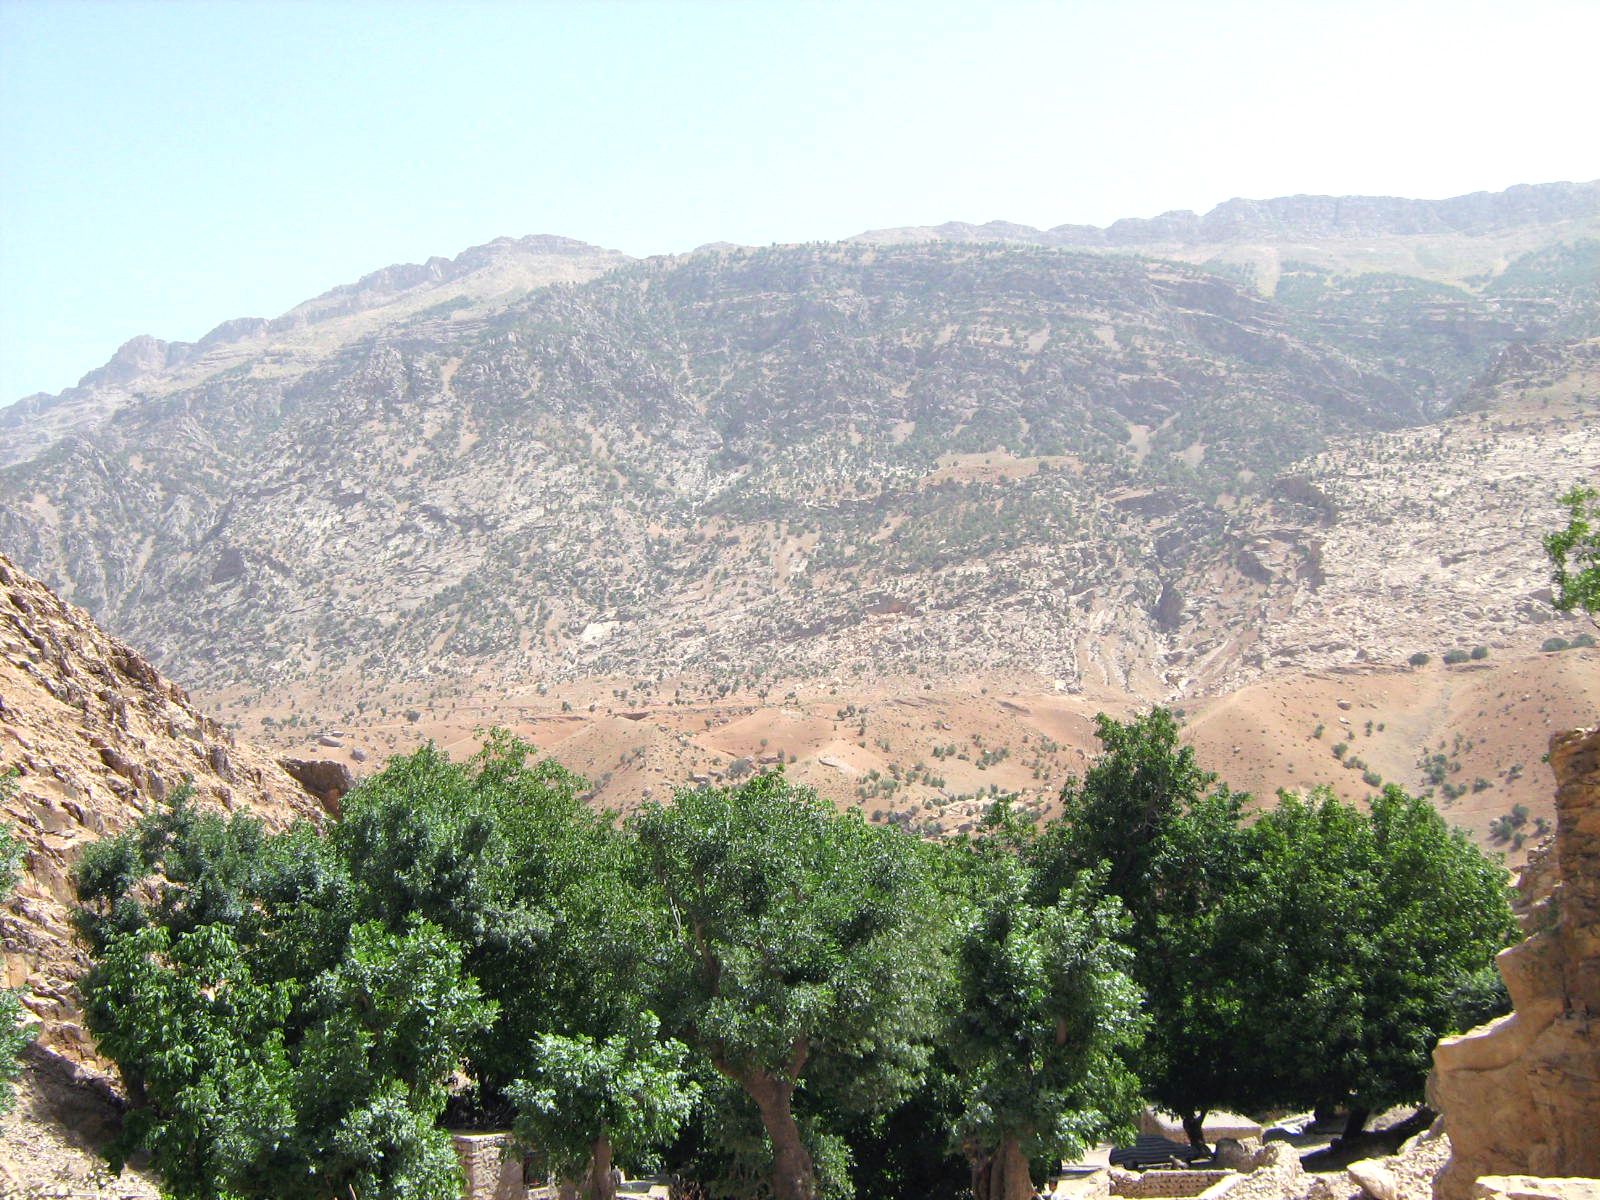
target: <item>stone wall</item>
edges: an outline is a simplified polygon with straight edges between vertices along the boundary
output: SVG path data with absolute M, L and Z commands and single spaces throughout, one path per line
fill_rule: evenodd
M 1210 1190 L 1223 1182 L 1236 1183 L 1240 1177 L 1236 1172 L 1224 1170 L 1150 1170 L 1138 1173 L 1113 1170 L 1110 1174 L 1110 1193 L 1115 1196 L 1138 1198 L 1145 1200 L 1167 1197 L 1185 1198 L 1220 1194 Z
M 523 1184 L 521 1155 L 506 1152 L 511 1144 L 511 1134 L 504 1132 L 452 1134 L 453 1144 L 466 1176 L 464 1200 L 526 1200 L 527 1190 Z
M 1479 1176 L 1508 1175 L 1600 1177 L 1600 989 L 1600 728 L 1557 735 L 1550 743 L 1550 762 L 1557 780 L 1555 854 L 1559 874 L 1549 899 L 1547 927 L 1500 954 L 1498 963 L 1514 1004 L 1514 1012 L 1464 1036 L 1442 1039 L 1434 1052 L 1435 1068 L 1429 1082 L 1429 1104 L 1442 1112 L 1453 1153 L 1434 1190 L 1439 1200 L 1471 1200 Z

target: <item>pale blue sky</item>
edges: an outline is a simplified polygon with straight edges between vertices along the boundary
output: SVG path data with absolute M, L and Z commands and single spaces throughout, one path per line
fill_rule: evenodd
M 890 4 L 667 3 L 427 4 L 300 2 L 115 3 L 84 0 L 0 0 L 0 402 L 70 384 L 137 332 L 189 340 L 231 316 L 275 315 L 311 295 L 389 263 L 451 254 L 499 235 L 558 232 L 639 255 L 681 251 L 715 239 L 751 243 L 830 239 L 878 226 L 1003 218 L 1044 226 L 1207 207 L 1230 197 L 1315 192 L 1442 196 L 1518 183 L 1600 177 L 1594 57 L 1600 42 L 1600 2 L 1410 3 L 944 3 Z

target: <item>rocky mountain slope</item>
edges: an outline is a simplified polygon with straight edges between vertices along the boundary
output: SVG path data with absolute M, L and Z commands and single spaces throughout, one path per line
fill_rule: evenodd
M 398 270 L 309 306 L 307 319 L 353 306 L 367 331 L 309 353 L 255 351 L 203 379 L 167 370 L 100 420 L 64 425 L 20 415 L 18 461 L 0 473 L 0 545 L 202 688 L 417 684 L 424 679 L 560 682 L 600 674 L 721 689 L 777 678 L 1025 670 L 1074 690 L 1100 681 L 1155 698 L 1245 679 L 1312 646 L 1354 655 L 1352 641 L 1301 628 L 1263 649 L 1258 625 L 1299 589 L 1320 587 L 1327 496 L 1300 465 L 1354 438 L 1422 426 L 1476 394 L 1509 351 L 1573 357 L 1600 326 L 1599 242 L 1545 244 L 1470 287 L 1290 264 L 1270 299 L 1236 280 L 1183 264 L 1038 247 L 939 243 L 713 249 L 439 313 L 429 281 L 478 278 L 472 265 Z M 1552 200 L 1475 201 L 1496 230 L 1580 208 L 1593 188 Z M 1462 638 L 1498 636 L 1505 622 L 1491 613 L 1457 631 Z M 1388 475 L 1431 452 L 1401 439 Z M 1387 494 L 1375 479 L 1354 507 Z M 376 303 L 395 293 L 422 312 Z
M 128 340 L 104 365 L 84 375 L 76 386 L 56 395 L 36 394 L 0 410 L 0 465 L 22 460 L 75 431 L 91 428 L 137 400 L 204 385 L 221 377 L 296 378 L 355 340 L 394 322 L 414 319 L 467 327 L 493 308 L 552 283 L 585 281 L 629 260 L 625 255 L 565 238 L 533 235 L 519 239 L 501 238 L 448 259 L 436 256 L 421 264 L 396 264 L 334 288 L 274 319 L 247 317 L 225 321 L 195 342 L 168 342 L 145 334 Z
M 227 810 L 252 809 L 276 826 L 298 818 L 318 818 L 322 809 L 267 755 L 198 710 L 185 693 L 137 654 L 0 554 L 0 772 L 13 777 L 1 790 L 7 831 L 25 847 L 20 886 L 0 910 L 0 938 L 5 950 L 4 985 L 22 989 L 24 1010 L 38 1035 L 25 1053 L 16 1106 L 0 1122 L 0 1191 L 7 1195 L 155 1197 L 156 1187 L 136 1171 L 113 1180 L 100 1157 L 100 1146 L 115 1128 L 118 1104 L 81 1022 L 74 981 L 87 964 L 71 933 L 71 869 L 85 844 L 127 827 L 188 780 L 199 803 Z
M 76 1020 L 72 982 L 85 966 L 70 937 L 71 869 L 80 849 L 90 841 L 125 828 L 189 780 L 199 802 L 227 810 L 252 809 L 277 822 L 320 815 L 321 809 L 268 754 L 246 743 L 197 708 L 186 694 L 128 646 L 100 630 L 85 612 L 63 602 L 9 559 L 0 554 L 0 771 L 17 773 L 5 796 L 7 828 L 27 848 L 23 874 L 15 896 L 0 911 L 0 934 L 6 947 L 5 986 L 26 986 L 25 1006 L 44 1024 L 43 1044 L 85 1060 L 93 1052 Z

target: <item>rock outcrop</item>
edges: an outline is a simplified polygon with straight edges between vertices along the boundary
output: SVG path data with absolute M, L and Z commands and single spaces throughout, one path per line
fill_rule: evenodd
M 1545 926 L 1497 959 L 1514 1003 L 1514 1012 L 1466 1035 L 1440 1040 L 1429 1085 L 1430 1105 L 1441 1111 L 1454 1151 L 1436 1186 L 1437 1200 L 1470 1200 L 1479 1176 L 1510 1175 L 1600 1177 L 1600 961 L 1600 727 L 1596 728 L 1554 736 L 1548 755 L 1558 783 L 1555 858 L 1559 876 L 1548 901 L 1534 908 L 1534 924 L 1542 911 Z
M 340 815 L 342 798 L 354 785 L 354 778 L 348 766 L 335 760 L 283 758 L 278 760 L 280 766 L 310 794 L 316 798 L 330 814 L 336 817 Z
M 16 774 L 0 791 L 7 831 L 25 850 L 19 887 L 0 909 L 0 937 L 5 949 L 4 986 L 23 989 L 23 1004 L 38 1033 L 27 1059 L 17 1107 L 5 1118 L 0 1145 L 0 1195 L 146 1196 L 156 1193 L 131 1179 L 112 1184 L 98 1177 L 94 1128 L 73 1096 L 109 1095 L 94 1048 L 82 1025 L 75 981 L 87 963 L 72 934 L 72 869 L 86 844 L 125 829 L 188 781 L 198 803 L 229 811 L 250 808 L 276 828 L 298 818 L 319 818 L 323 809 L 270 756 L 236 738 L 227 728 L 198 711 L 181 688 L 164 678 L 148 662 L 0 554 L 0 775 Z M 59 1080 L 83 1069 L 70 1088 Z

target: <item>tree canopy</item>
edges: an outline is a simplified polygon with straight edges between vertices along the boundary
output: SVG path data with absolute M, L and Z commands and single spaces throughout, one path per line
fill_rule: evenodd
M 1209 1108 L 1336 1102 L 1360 1111 L 1417 1095 L 1433 1039 L 1488 1002 L 1482 972 L 1511 929 L 1502 871 L 1421 801 L 1390 787 L 1361 810 L 1326 795 L 1284 797 L 1257 817 L 1197 762 L 1161 709 L 1124 721 L 1099 718 L 1104 754 L 1062 792 L 1062 815 L 1041 827 L 1000 799 L 973 836 L 932 843 L 840 811 L 778 771 L 682 792 L 621 822 L 582 803 L 583 782 L 502 731 L 462 763 L 429 746 L 395 759 L 349 794 L 337 824 L 271 832 L 253 817 L 203 812 L 183 793 L 125 834 L 90 846 L 77 867 L 81 929 L 95 965 L 82 984 L 89 1029 L 126 1078 L 131 1107 L 117 1154 L 147 1153 L 177 1200 L 321 1199 L 353 1190 L 367 1200 L 442 1200 L 460 1187 L 444 1115 L 514 1128 L 526 1159 L 593 1200 L 611 1200 L 613 1163 L 685 1170 L 716 1200 L 847 1200 L 853 1193 L 953 1195 L 929 1176 L 965 1162 L 974 1200 L 1023 1200 L 1042 1170 L 1093 1141 L 1125 1133 L 1144 1099 L 1178 1110 L 1195 1137 Z
M 930 932 L 923 918 L 928 882 L 910 839 L 850 814 L 842 816 L 808 789 L 793 787 L 779 772 L 756 776 L 736 787 L 679 791 L 671 806 L 647 806 L 632 825 L 674 922 L 662 1010 L 671 1031 L 703 1052 L 717 1071 L 742 1088 L 759 1113 L 774 1154 L 772 1192 L 782 1200 L 808 1200 L 817 1195 L 816 1173 L 796 1116 L 796 1097 L 810 1080 L 826 1088 L 835 1106 L 864 1112 L 888 1108 L 910 1090 L 926 1060 L 934 1013 L 930 1011 Z
M 1600 491 L 1592 487 L 1575 486 L 1562 496 L 1559 501 L 1568 514 L 1568 524 L 1564 529 L 1550 533 L 1544 539 L 1544 549 L 1553 566 L 1554 606 L 1563 612 L 1579 608 L 1593 618 L 1600 614 Z

